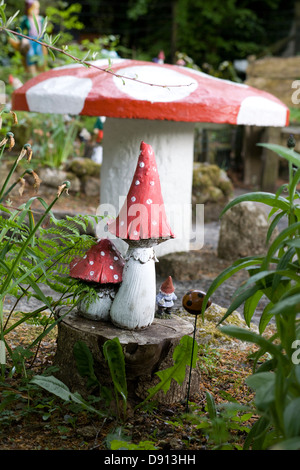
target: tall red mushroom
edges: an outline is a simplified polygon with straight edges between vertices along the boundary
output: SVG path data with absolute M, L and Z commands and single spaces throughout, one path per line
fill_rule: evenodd
M 97 296 L 97 300 L 89 304 L 84 299 L 79 306 L 79 312 L 86 317 L 95 320 L 109 320 L 109 313 L 112 301 L 122 280 L 122 275 L 125 262 L 121 254 L 110 239 L 102 239 L 88 250 L 82 258 L 75 257 L 70 264 L 70 277 L 82 280 L 86 282 L 99 284 Z
M 152 323 L 155 315 L 156 289 L 155 263 L 156 259 L 154 246 L 164 241 L 175 237 L 169 224 L 166 215 L 154 152 L 151 145 L 141 142 L 139 158 L 130 188 L 124 204 L 115 220 L 108 223 L 108 229 L 114 235 L 126 241 L 129 246 L 123 274 L 123 280 L 114 300 L 110 312 L 111 320 L 116 326 L 127 329 L 144 328 Z

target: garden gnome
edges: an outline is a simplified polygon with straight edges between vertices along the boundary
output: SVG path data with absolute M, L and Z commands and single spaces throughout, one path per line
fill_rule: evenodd
M 41 33 L 44 20 L 44 18 L 39 15 L 40 5 L 37 0 L 26 0 L 25 7 L 25 14 L 21 20 L 20 28 L 21 28 L 23 34 L 32 38 L 37 39 Z M 42 45 L 36 42 L 23 39 L 20 45 L 20 51 L 24 56 L 26 70 L 32 75 L 36 75 L 38 72 L 43 70 L 45 49 Z M 38 24 L 40 30 L 37 30 L 34 19 L 34 16 Z
M 161 315 L 164 313 L 171 314 L 172 307 L 174 306 L 174 302 L 173 301 L 177 299 L 177 297 L 174 291 L 175 291 L 171 276 L 169 276 L 162 284 L 160 288 L 160 290 L 156 297 L 156 300 L 158 307 L 157 315 Z
M 174 236 L 167 219 L 162 196 L 159 176 L 154 153 L 151 145 L 141 142 L 139 156 L 132 183 L 125 201 L 116 219 L 108 223 L 108 230 L 114 235 L 128 243 L 129 247 L 126 256 L 122 283 L 112 304 L 110 313 L 112 323 L 121 328 L 129 329 L 144 328 L 153 322 L 155 314 L 156 286 L 155 267 L 156 255 L 153 247 Z

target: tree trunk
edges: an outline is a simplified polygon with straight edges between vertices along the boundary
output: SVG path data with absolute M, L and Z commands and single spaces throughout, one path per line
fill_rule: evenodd
M 106 341 L 118 337 L 124 352 L 129 403 L 136 403 L 145 399 L 148 394 L 147 390 L 158 383 L 159 379 L 155 373 L 173 365 L 173 355 L 174 349 L 179 343 L 182 337 L 193 333 L 193 324 L 175 315 L 171 315 L 169 319 L 155 319 L 149 327 L 133 331 L 120 329 L 107 322 L 89 320 L 79 316 L 76 312 L 67 315 L 58 325 L 57 349 L 55 359 L 55 365 L 59 367 L 59 371 L 55 375 L 69 387 L 72 392 L 76 391 L 85 396 L 90 392 L 86 389 L 85 380 L 78 373 L 73 352 L 74 344 L 78 341 L 84 341 L 93 355 L 95 373 L 100 383 L 109 387 L 113 386 L 108 366 L 103 354 L 103 346 Z M 186 379 L 181 387 L 173 379 L 168 393 L 160 392 L 155 396 L 155 400 L 164 403 L 173 403 L 184 400 L 187 395 L 187 388 L 189 367 L 187 367 Z M 200 372 L 197 367 L 192 372 L 190 396 L 199 391 Z

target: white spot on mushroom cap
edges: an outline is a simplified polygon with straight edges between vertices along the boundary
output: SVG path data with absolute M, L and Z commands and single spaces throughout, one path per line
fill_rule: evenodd
M 58 113 L 57 103 L 59 99 L 60 108 L 65 110 L 65 112 L 74 115 L 80 114 L 84 106 L 85 100 L 92 88 L 92 81 L 88 78 L 79 78 L 69 75 L 65 75 L 60 77 L 53 77 L 38 83 L 30 88 L 26 93 L 26 97 L 28 105 L 30 111 L 53 113 Z
M 249 96 L 243 100 L 237 118 L 237 124 L 246 125 L 251 125 L 266 126 L 264 125 L 273 126 L 286 126 L 286 111 L 285 107 L 281 104 L 268 99 L 264 97 L 254 96 Z
M 145 65 L 143 66 L 136 66 L 126 67 L 122 69 L 122 81 L 117 77 L 113 77 L 113 80 L 117 88 L 125 94 L 128 95 L 134 99 L 152 102 L 170 102 L 180 100 L 188 97 L 198 86 L 197 81 L 190 76 L 184 74 L 177 70 L 173 70 L 170 68 L 165 68 L 149 65 Z M 138 80 L 146 82 L 144 84 L 136 80 L 126 80 L 126 77 L 134 78 L 138 77 Z M 162 85 L 159 87 L 149 87 L 147 83 L 151 83 L 155 85 Z M 168 88 L 168 85 L 181 85 Z M 122 85 L 125 81 L 126 86 Z

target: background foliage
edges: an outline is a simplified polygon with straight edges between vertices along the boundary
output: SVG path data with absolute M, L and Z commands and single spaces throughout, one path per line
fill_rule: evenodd
M 103 0 L 85 0 L 80 3 L 81 9 L 75 3 L 58 0 L 51 2 L 51 6 L 44 0 L 40 0 L 42 13 L 50 18 L 54 25 L 54 31 L 71 35 L 77 39 L 97 39 L 110 36 L 120 39 L 119 46 L 123 56 L 134 56 L 151 60 L 163 49 L 165 53 L 167 62 L 174 62 L 176 50 L 188 54 L 199 67 L 206 63 L 216 68 L 221 61 L 246 58 L 250 54 L 259 54 L 273 51 L 273 45 L 289 35 L 294 15 L 294 0 L 242 0 L 225 0 L 221 2 L 217 0 L 125 0 L 121 2 L 114 0 L 107 2 Z M 19 9 L 22 15 L 24 12 L 24 1 L 20 0 L 7 0 L 7 16 Z

